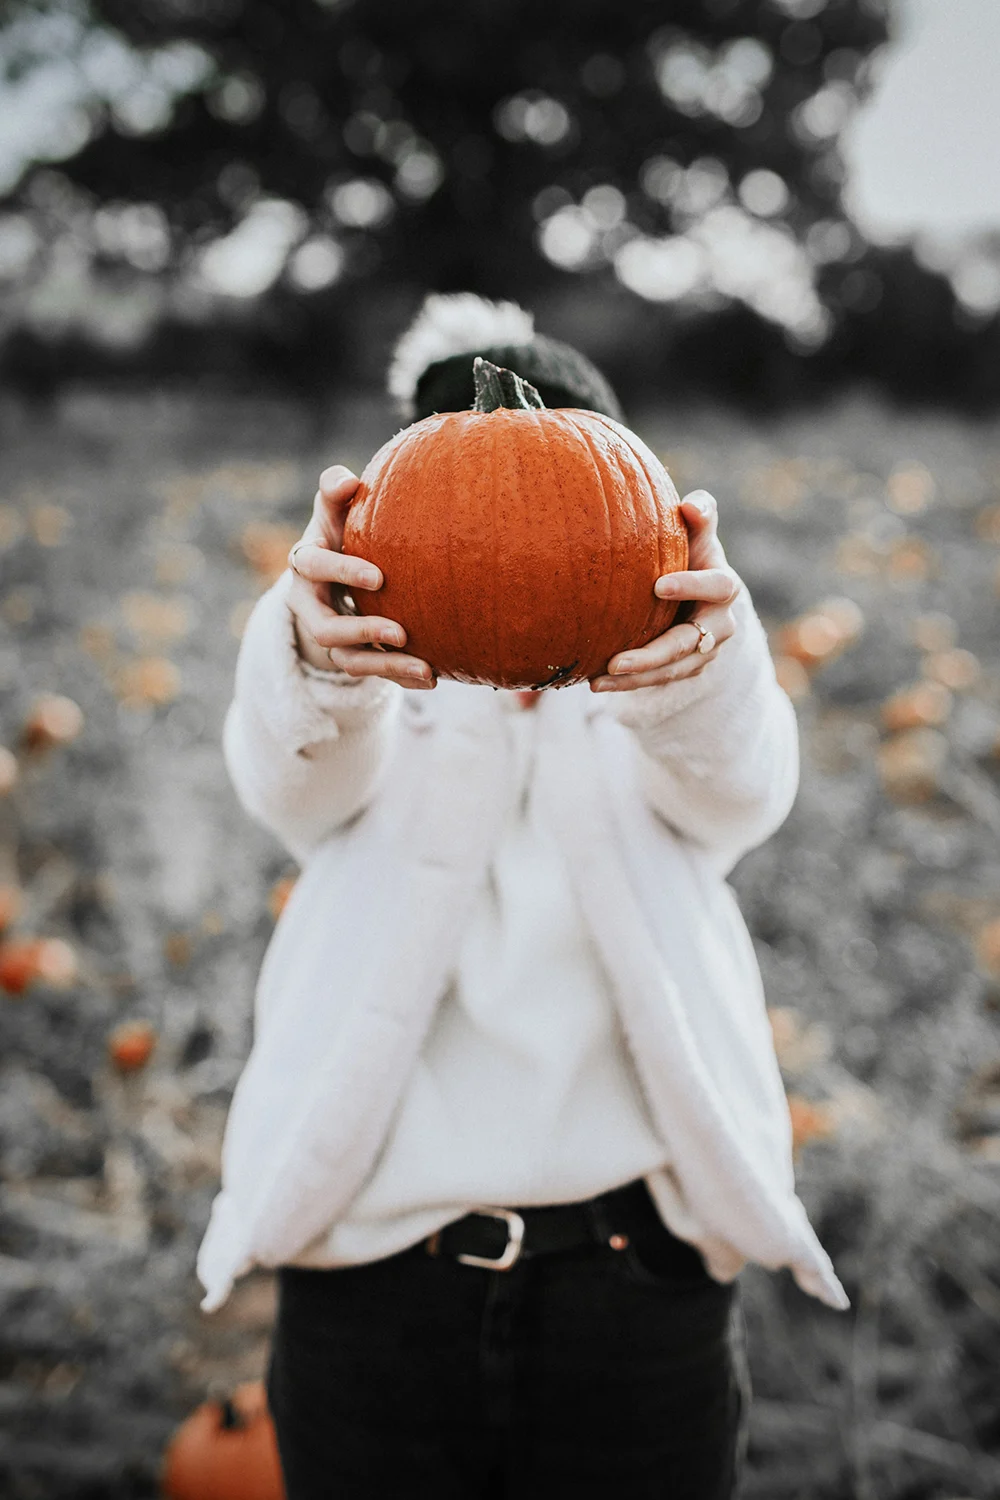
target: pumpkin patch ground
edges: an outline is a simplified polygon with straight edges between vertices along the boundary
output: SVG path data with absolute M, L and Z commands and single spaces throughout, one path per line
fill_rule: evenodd
M 224 1111 L 249 1045 L 253 978 L 297 873 L 275 843 L 244 816 L 227 786 L 219 746 L 240 632 L 305 521 L 319 470 L 338 461 L 361 473 L 395 426 L 387 406 L 357 402 L 340 411 L 224 396 L 119 395 L 77 387 L 43 407 L 0 400 L 0 876 L 7 983 L 0 996 L 0 1494 L 20 1500 L 155 1500 L 170 1440 L 200 1408 L 262 1378 L 275 1303 L 271 1277 L 252 1274 L 212 1318 L 201 1315 L 193 1262 L 215 1189 Z M 704 486 L 719 498 L 723 542 L 756 601 L 800 721 L 803 787 L 786 826 L 732 876 L 758 951 L 794 1130 L 800 1191 L 854 1301 L 850 1314 L 834 1316 L 776 1276 L 744 1275 L 754 1391 L 747 1500 L 898 1500 L 999 1494 L 1000 1290 L 1000 618 L 1000 428 L 888 411 L 866 399 L 765 424 L 707 408 L 632 414 L 637 432 L 681 493 Z M 493 561 L 480 529 L 455 537 L 456 590 Z M 526 485 L 510 524 L 524 538 L 540 520 Z M 512 638 L 531 599 L 502 579 Z M 540 667 L 578 671 L 576 636 Z M 426 492 L 428 525 L 444 527 Z M 538 683 L 535 664 L 516 687 Z

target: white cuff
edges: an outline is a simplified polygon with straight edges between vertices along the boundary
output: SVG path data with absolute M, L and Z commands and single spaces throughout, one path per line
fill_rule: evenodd
M 736 626 L 735 636 L 722 644 L 717 657 L 697 676 L 624 692 L 609 691 L 604 696 L 608 706 L 622 725 L 638 730 L 656 728 L 698 703 L 751 690 L 756 685 L 759 667 L 756 659 L 760 651 L 768 651 L 765 637 L 745 587 L 741 585 L 740 590 L 732 605 Z
M 287 570 L 256 604 L 246 628 L 237 667 L 237 695 L 252 705 L 254 712 L 269 724 L 274 734 L 295 749 L 336 738 L 340 733 L 367 725 L 404 689 L 380 677 L 355 677 L 333 670 L 326 672 L 315 669 L 302 659 L 297 649 L 293 618 L 286 599 L 293 576 Z

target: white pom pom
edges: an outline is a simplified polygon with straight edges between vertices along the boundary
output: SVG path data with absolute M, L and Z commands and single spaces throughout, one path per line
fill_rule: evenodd
M 420 377 L 430 365 L 451 356 L 501 344 L 524 344 L 534 337 L 534 316 L 513 302 L 492 302 L 473 293 L 429 294 L 412 324 L 401 337 L 394 350 L 387 378 L 388 392 L 410 410 Z

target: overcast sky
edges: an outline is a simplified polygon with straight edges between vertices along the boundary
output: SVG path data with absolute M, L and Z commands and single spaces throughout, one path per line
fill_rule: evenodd
M 877 237 L 908 237 L 914 233 L 952 240 L 986 231 L 1000 231 L 1000 0 L 895 0 L 900 9 L 899 39 L 889 54 L 874 98 L 858 117 L 845 144 L 850 168 L 849 205 L 864 227 Z

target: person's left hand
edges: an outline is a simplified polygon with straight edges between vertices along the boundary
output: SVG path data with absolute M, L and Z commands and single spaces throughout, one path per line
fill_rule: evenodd
M 675 624 L 645 646 L 617 654 L 608 662 L 608 674 L 591 679 L 591 691 L 622 691 L 682 680 L 699 675 L 734 634 L 735 626 L 731 605 L 740 590 L 740 581 L 729 566 L 717 534 L 717 507 L 714 498 L 702 489 L 687 495 L 680 505 L 689 533 L 689 570 L 661 576 L 653 585 L 656 596 L 681 602 L 694 601 L 697 606 L 683 623 Z

